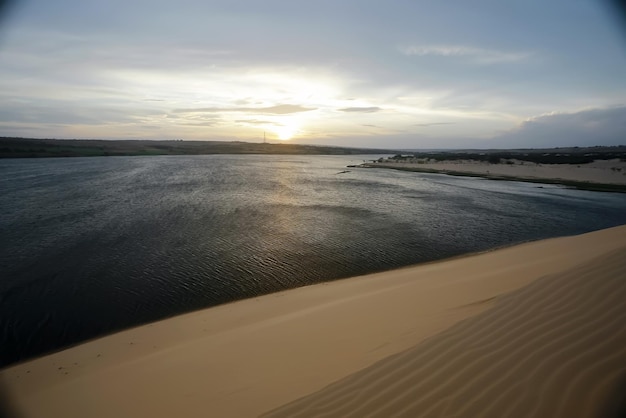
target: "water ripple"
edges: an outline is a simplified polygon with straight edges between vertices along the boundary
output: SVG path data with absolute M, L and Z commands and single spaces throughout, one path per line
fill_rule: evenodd
M 174 156 L 166 157 L 121 157 L 0 161 L 0 272 L 0 366 L 109 332 L 188 311 L 271 292 L 398 267 L 527 240 L 578 233 L 626 223 L 626 199 L 621 195 L 561 189 L 553 186 L 541 190 L 529 184 L 393 171 L 355 170 L 336 176 L 348 164 L 361 163 L 362 157 Z

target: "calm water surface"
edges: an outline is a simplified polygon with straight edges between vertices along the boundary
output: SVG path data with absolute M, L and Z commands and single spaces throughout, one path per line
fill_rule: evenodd
M 626 223 L 626 195 L 571 190 L 551 185 L 498 181 L 377 169 L 354 169 L 342 174 L 347 164 L 357 164 L 369 156 L 167 156 L 0 160 L 0 366 L 122 328 L 221 303 L 295 287 L 404 266 L 523 241 L 580 233 Z

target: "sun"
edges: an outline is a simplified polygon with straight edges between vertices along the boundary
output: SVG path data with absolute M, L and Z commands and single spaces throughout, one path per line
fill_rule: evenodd
M 281 125 L 277 126 L 273 126 L 272 131 L 277 135 L 280 140 L 290 140 L 296 134 L 298 130 L 297 126 L 291 125 Z

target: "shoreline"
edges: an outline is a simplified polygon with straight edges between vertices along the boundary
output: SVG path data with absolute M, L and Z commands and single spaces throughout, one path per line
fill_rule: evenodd
M 581 235 L 530 242 L 461 257 L 290 290 L 207 309 L 127 330 L 1 370 L 0 377 L 7 398 L 24 417 L 139 416 L 204 416 L 208 413 L 224 417 L 257 416 L 295 401 L 403 353 L 416 349 L 455 327 L 495 311 L 514 312 L 503 304 L 510 295 L 541 283 L 547 277 L 583 271 L 616 252 L 626 254 L 626 225 Z M 595 281 L 605 280 L 609 271 L 596 275 Z
M 470 163 L 448 162 L 423 164 L 407 163 L 366 163 L 358 166 L 364 168 L 379 168 L 413 172 L 469 177 L 478 177 L 493 180 L 526 182 L 531 183 L 560 185 L 581 190 L 626 193 L 626 167 L 626 163 L 619 163 L 598 169 L 598 173 L 594 173 L 596 178 L 606 178 L 604 182 L 598 181 L 590 176 L 585 178 L 588 172 L 583 172 L 582 166 L 550 165 L 534 165 L 528 164 L 524 166 L 519 165 L 511 166 L 504 164 Z M 543 173 L 550 171 L 554 172 L 552 176 L 533 175 L 532 170 L 538 170 L 538 166 L 542 168 Z

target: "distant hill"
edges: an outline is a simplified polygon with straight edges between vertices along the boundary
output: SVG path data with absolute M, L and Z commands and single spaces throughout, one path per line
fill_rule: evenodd
M 68 157 L 105 156 L 169 155 L 235 154 L 281 154 L 304 155 L 347 155 L 370 154 L 394 154 L 400 151 L 394 150 L 304 145 L 288 143 L 261 143 L 210 141 L 156 140 L 133 140 L 43 139 L 8 137 L 0 137 L 0 158 Z

